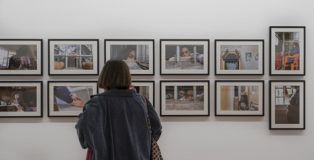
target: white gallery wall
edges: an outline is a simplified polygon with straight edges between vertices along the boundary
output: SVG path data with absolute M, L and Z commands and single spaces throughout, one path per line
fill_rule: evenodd
M 78 38 L 93 38 L 100 39 L 100 68 L 103 64 L 104 52 L 103 38 L 133 39 L 155 39 L 155 76 L 147 76 L 133 77 L 134 79 L 155 80 L 156 84 L 156 107 L 159 108 L 159 79 L 210 79 L 210 117 L 176 117 L 162 118 L 163 133 L 159 143 L 163 154 L 166 160 L 252 160 L 314 160 L 314 113 L 313 96 L 314 86 L 313 82 L 314 74 L 313 66 L 314 36 L 313 32 L 314 28 L 314 0 L 169 0 L 26 0 L 0 0 L 0 38 L 44 38 L 44 75 L 40 77 L 0 77 L 0 80 L 44 80 L 44 118 L 0 118 L 0 160 L 84 160 L 86 153 L 79 144 L 74 126 L 77 118 L 47 118 L 47 80 L 96 80 L 97 76 L 49 77 L 47 64 L 47 39 Z M 268 84 L 268 79 L 306 79 L 306 131 L 268 131 Z M 307 35 L 306 77 L 269 77 L 269 25 L 306 25 Z M 214 117 L 214 79 L 252 79 L 265 80 L 265 117 Z M 210 39 L 210 76 L 159 76 L 159 42 L 161 38 L 181 39 Z M 214 76 L 214 39 L 265 39 L 265 76 Z

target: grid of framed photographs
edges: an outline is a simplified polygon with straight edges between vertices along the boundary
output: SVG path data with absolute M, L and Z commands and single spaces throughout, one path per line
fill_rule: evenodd
M 200 80 L 182 80 L 182 78 L 170 80 L 164 76 L 208 76 L 210 72 L 210 39 L 160 39 L 160 61 L 159 65 L 161 78 L 160 83 L 160 116 L 210 116 L 210 84 L 207 78 Z M 48 76 L 97 76 L 99 72 L 99 39 L 48 39 Z M 264 39 L 215 39 L 214 46 L 214 68 L 216 76 L 264 76 Z M 305 26 L 269 26 L 269 76 L 305 76 L 306 33 Z M 269 130 L 299 130 L 305 129 L 305 80 L 269 80 Z M 215 80 L 215 116 L 264 116 L 264 80 L 229 80 Z M 43 76 L 43 39 L 0 39 L 0 76 Z M 0 117 L 43 117 L 42 81 L 0 81 Z M 83 105 L 88 101 L 91 95 L 100 93 L 96 81 L 59 81 L 47 80 L 47 109 L 48 117 L 76 117 L 82 110 Z M 132 76 L 155 76 L 155 43 L 154 39 L 104 39 L 104 62 L 113 59 L 123 60 L 129 67 Z M 155 80 L 139 80 L 141 79 L 132 81 L 132 87 L 140 94 L 146 96 L 155 106 Z

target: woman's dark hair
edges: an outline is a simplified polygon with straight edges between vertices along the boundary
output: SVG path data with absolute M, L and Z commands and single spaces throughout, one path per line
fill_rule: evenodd
M 109 90 L 112 89 L 129 89 L 131 85 L 131 77 L 128 65 L 123 61 L 119 60 L 110 60 L 108 61 L 107 61 L 102 70 L 100 75 L 98 79 L 98 87 L 101 88 Z

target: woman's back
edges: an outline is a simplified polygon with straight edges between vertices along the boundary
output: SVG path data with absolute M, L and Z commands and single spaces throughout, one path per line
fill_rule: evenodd
M 151 137 L 147 122 L 147 114 L 148 112 L 151 122 L 152 130 L 152 134 L 155 139 L 158 140 L 161 133 L 161 125 L 158 116 L 150 102 L 146 98 L 147 104 L 147 109 L 145 106 L 140 95 L 136 93 L 136 91 L 132 89 L 128 90 L 112 89 L 108 91 L 95 96 L 85 105 L 83 113 L 80 114 L 78 122 L 76 126 L 79 135 L 79 139 L 83 148 L 90 148 L 93 152 L 93 160 L 149 160 L 150 158 Z

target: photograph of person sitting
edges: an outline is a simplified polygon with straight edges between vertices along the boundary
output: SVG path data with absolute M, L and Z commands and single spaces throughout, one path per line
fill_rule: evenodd
M 203 86 L 194 86 L 196 87 L 190 86 L 167 86 L 166 89 L 166 109 L 169 110 L 203 110 L 204 106 L 204 93 Z
M 0 103 L 1 101 L 0 107 L 0 111 L 3 112 L 35 112 L 37 111 L 36 102 L 36 88 L 34 87 L 1 87 L 0 90 Z
M 276 114 L 275 123 L 278 124 L 299 124 L 300 122 L 300 114 L 299 116 L 300 110 L 300 101 L 299 86 L 284 86 L 276 88 L 277 92 L 282 94 L 277 95 L 276 99 L 277 98 L 275 106 L 275 110 Z
M 275 69 L 278 70 L 299 70 L 299 63 L 300 50 L 298 36 L 299 38 L 299 33 L 297 32 L 276 32 L 277 44 L 276 42 L 275 49 L 276 53 L 275 54 Z
M 92 88 L 87 87 L 71 86 L 54 86 L 54 111 L 73 111 L 82 110 L 82 108 L 92 94 Z
M 147 52 L 148 50 L 148 46 L 146 45 L 111 45 L 111 59 L 118 60 L 123 60 L 128 66 L 130 70 L 148 70 L 149 68 L 149 56 Z
M 54 54 L 54 69 L 56 70 L 60 70 L 64 69 L 69 70 L 82 70 L 80 69 L 88 70 L 92 70 L 93 68 L 93 60 L 92 49 L 92 45 L 55 45 Z
M 0 70 L 36 70 L 37 68 L 37 49 L 36 45 L 0 45 Z
M 182 46 L 178 45 L 178 46 L 171 45 L 167 45 L 166 48 L 166 68 L 169 69 L 175 68 L 186 69 L 202 69 L 203 67 L 204 59 L 203 50 L 203 46 L 197 45 L 192 45 Z M 191 51 L 194 50 L 194 52 Z M 177 49 L 180 48 L 179 50 Z

